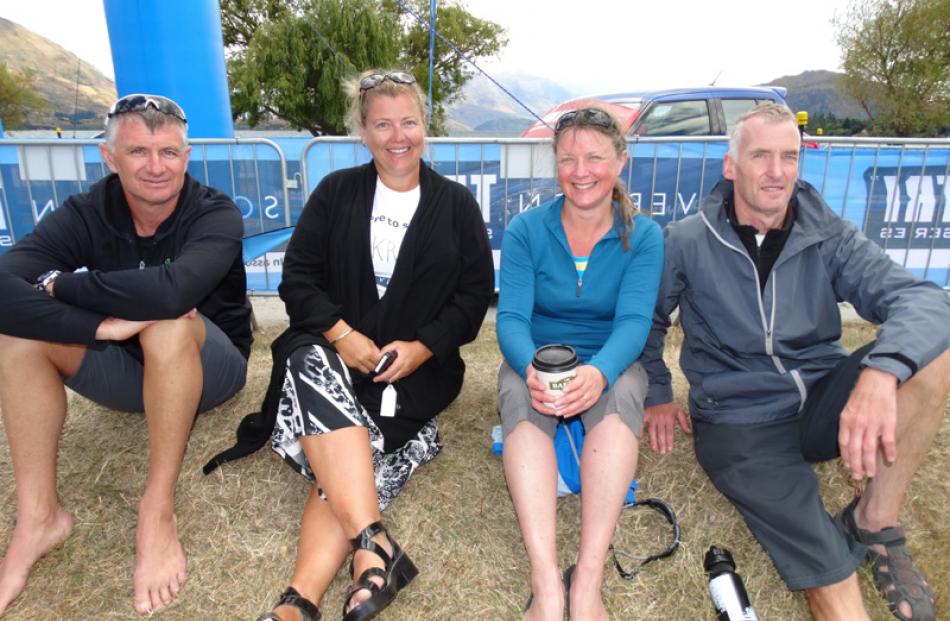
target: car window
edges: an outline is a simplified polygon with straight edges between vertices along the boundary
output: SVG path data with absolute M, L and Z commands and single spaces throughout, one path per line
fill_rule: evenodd
M 648 112 L 635 130 L 638 135 L 647 136 L 673 136 L 696 135 L 709 135 L 711 131 L 707 102 L 703 100 L 664 102 L 655 104 Z
M 723 112 L 725 117 L 726 127 L 726 134 L 730 133 L 739 117 L 747 111 L 753 108 L 759 103 L 766 100 L 744 99 L 722 99 L 721 102 Z

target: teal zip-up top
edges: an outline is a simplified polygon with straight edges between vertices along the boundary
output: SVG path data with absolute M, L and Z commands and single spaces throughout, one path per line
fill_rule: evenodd
M 497 335 L 501 351 L 509 365 L 523 376 L 538 346 L 554 343 L 568 344 L 575 348 L 582 362 L 595 366 L 602 372 L 610 387 L 619 375 L 639 357 L 650 330 L 663 262 L 663 237 L 660 227 L 647 217 L 639 215 L 634 218 L 635 229 L 630 238 L 630 249 L 625 252 L 615 226 L 592 249 L 583 279 L 579 278 L 561 221 L 564 198 L 560 196 L 552 201 L 518 215 L 507 227 L 502 245 L 497 323 Z

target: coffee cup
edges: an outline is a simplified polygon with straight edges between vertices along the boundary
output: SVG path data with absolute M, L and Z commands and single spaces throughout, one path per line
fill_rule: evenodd
M 541 347 L 536 350 L 532 363 L 538 377 L 545 386 L 547 391 L 558 396 L 562 395 L 564 386 L 576 376 L 576 369 L 579 363 L 575 350 L 570 346 L 562 344 L 550 344 Z

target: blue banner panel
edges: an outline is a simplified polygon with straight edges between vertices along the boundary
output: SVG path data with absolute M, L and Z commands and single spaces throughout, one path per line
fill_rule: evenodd
M 919 276 L 950 287 L 950 212 L 948 208 L 950 143 L 925 146 L 895 146 L 883 140 L 869 145 L 822 144 L 802 150 L 801 176 L 820 190 L 831 208 L 853 223 L 897 261 Z M 295 225 L 311 191 L 330 172 L 368 162 L 371 154 L 355 139 L 291 139 L 193 142 L 189 173 L 201 182 L 218 188 L 233 197 L 245 220 L 245 236 L 259 236 L 248 259 L 249 289 L 260 292 L 276 292 L 288 226 Z M 550 143 L 521 141 L 476 143 L 439 138 L 428 145 L 427 158 L 433 169 L 469 188 L 478 203 L 491 243 L 497 270 L 504 231 L 513 217 L 556 196 L 555 164 Z M 30 231 L 36 222 L 57 207 L 69 194 L 80 192 L 107 173 L 94 143 L 68 140 L 55 145 L 0 141 L 0 253 Z M 721 178 L 725 141 L 630 143 L 623 178 L 636 205 L 662 225 L 697 213 L 701 200 Z

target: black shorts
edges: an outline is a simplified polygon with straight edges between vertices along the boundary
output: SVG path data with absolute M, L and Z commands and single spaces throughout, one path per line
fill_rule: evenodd
M 825 508 L 819 493 L 818 480 L 810 464 L 839 457 L 838 434 L 840 416 L 861 370 L 861 362 L 873 344 L 868 344 L 844 359 L 813 387 L 800 414 L 790 419 L 754 424 L 711 424 L 694 420 L 695 452 L 699 462 L 719 491 L 727 497 L 742 515 L 752 533 L 766 551 L 789 589 L 800 590 L 830 585 L 849 577 L 865 557 L 866 547 L 841 531 Z

